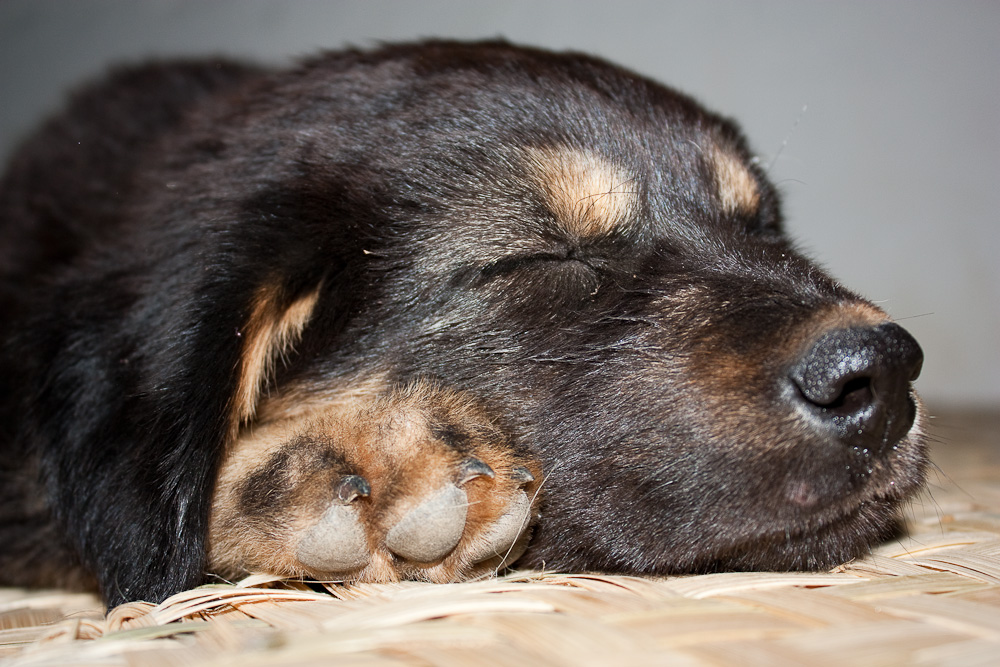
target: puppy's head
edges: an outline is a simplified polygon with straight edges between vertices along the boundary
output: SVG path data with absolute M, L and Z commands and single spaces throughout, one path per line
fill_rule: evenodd
M 546 462 L 546 506 L 526 562 L 554 567 L 656 572 L 827 567 L 853 557 L 892 531 L 899 505 L 922 484 L 925 463 L 919 403 L 910 386 L 922 363 L 917 343 L 876 307 L 844 288 L 797 251 L 783 232 L 777 196 L 733 125 L 670 90 L 595 60 L 520 50 L 500 45 L 437 45 L 393 49 L 361 57 L 347 69 L 339 60 L 317 61 L 277 90 L 308 111 L 289 115 L 286 106 L 256 123 L 275 128 L 269 139 L 286 157 L 245 200 L 241 215 L 272 231 L 295 226 L 298 241 L 274 232 L 290 260 L 276 274 L 285 285 L 260 294 L 275 322 L 256 325 L 266 343 L 246 363 L 240 418 L 283 419 L 335 400 L 351 387 L 428 377 L 476 396 Z

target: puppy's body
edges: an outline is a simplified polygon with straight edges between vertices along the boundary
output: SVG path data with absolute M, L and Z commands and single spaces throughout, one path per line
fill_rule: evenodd
M 732 126 L 683 96 L 598 61 L 492 44 L 435 43 L 325 56 L 279 74 L 219 62 L 164 65 L 126 71 L 85 92 L 16 156 L 0 188 L 3 354 L 4 515 L 0 515 L 1 570 L 14 583 L 82 582 L 94 574 L 107 600 L 158 599 L 205 578 L 256 570 L 383 581 L 405 576 L 443 581 L 488 571 L 512 560 L 545 567 L 655 573 L 826 567 L 853 557 L 891 530 L 900 505 L 922 482 L 925 460 L 910 382 L 920 368 L 919 347 L 878 309 L 838 285 L 796 252 L 782 233 L 776 195 Z

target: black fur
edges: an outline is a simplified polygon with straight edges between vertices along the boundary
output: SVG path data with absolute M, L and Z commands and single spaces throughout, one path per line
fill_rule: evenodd
M 789 406 L 787 370 L 811 339 L 807 326 L 820 312 L 861 301 L 796 252 L 782 232 L 777 195 L 749 154 L 734 125 L 668 89 L 597 60 L 493 44 L 430 43 L 324 55 L 289 71 L 273 72 L 222 62 L 163 64 L 123 70 L 83 92 L 16 155 L 0 187 L 0 273 L 3 490 L 0 539 L 0 574 L 17 583 L 84 583 L 92 572 L 109 603 L 163 597 L 203 581 L 206 520 L 219 454 L 227 436 L 245 326 L 257 288 L 275 282 L 288 303 L 322 283 L 318 310 L 272 385 L 345 378 L 379 366 L 400 382 L 427 377 L 477 396 L 546 466 L 544 515 L 523 564 L 561 568 L 654 573 L 759 568 L 822 568 L 854 557 L 891 530 L 900 503 L 923 481 L 924 454 L 917 433 L 883 453 L 838 446 Z M 599 156 L 632 173 L 639 203 L 633 226 L 610 235 L 581 240 L 566 234 L 517 160 L 519 149 L 564 145 Z M 760 194 L 759 206 L 747 215 L 722 210 L 703 150 L 720 145 L 746 165 Z M 788 502 L 782 490 L 792 477 L 806 479 L 823 506 L 807 510 Z

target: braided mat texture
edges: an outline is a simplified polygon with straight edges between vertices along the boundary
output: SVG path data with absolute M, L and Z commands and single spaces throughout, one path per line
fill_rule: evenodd
M 828 573 L 739 573 L 661 579 L 520 571 L 497 579 L 462 584 L 312 585 L 255 577 L 234 586 L 209 586 L 179 594 L 156 606 L 144 603 L 122 605 L 104 616 L 94 596 L 0 588 L 0 665 L 143 665 L 348 665 L 352 666 L 475 665 L 494 666 L 620 664 L 649 665 L 1000 665 L 1000 413 L 950 413 L 936 421 L 931 490 L 910 508 L 908 536 Z

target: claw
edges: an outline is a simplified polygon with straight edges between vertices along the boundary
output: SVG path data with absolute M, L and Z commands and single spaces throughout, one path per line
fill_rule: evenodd
M 356 475 L 348 475 L 341 478 L 335 486 L 336 497 L 342 504 L 346 505 L 350 503 L 358 497 L 368 497 L 371 491 L 370 486 L 367 481 L 363 477 Z
M 492 468 L 480 459 L 473 457 L 469 457 L 462 462 L 459 467 L 459 471 L 458 486 L 462 486 L 467 482 L 473 479 L 483 476 L 493 479 L 495 474 Z
M 511 476 L 512 480 L 521 484 L 527 484 L 534 481 L 536 479 L 527 468 L 522 466 L 516 466 L 512 469 Z

